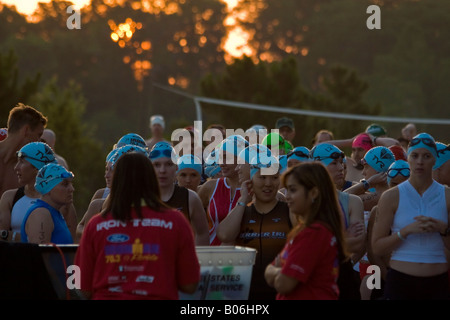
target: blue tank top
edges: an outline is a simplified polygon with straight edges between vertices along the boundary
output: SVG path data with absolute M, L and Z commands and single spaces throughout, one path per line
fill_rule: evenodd
M 24 217 L 21 227 L 21 241 L 27 243 L 28 239 L 25 229 L 25 225 L 31 212 L 38 208 L 42 207 L 47 209 L 50 213 L 53 221 L 54 227 L 51 237 L 51 242 L 55 244 L 73 244 L 73 239 L 65 221 L 61 213 L 47 203 L 41 200 L 42 199 L 37 199 L 35 204 L 30 207 Z
M 392 233 L 397 233 L 400 229 L 409 224 L 415 222 L 414 217 L 420 215 L 428 216 L 448 223 L 448 216 L 445 195 L 445 187 L 434 180 L 432 184 L 421 196 L 408 180 L 398 185 L 399 195 L 399 202 L 398 206 L 391 229 Z M 397 249 L 393 251 L 391 258 L 393 260 L 423 263 L 447 263 L 446 259 L 443 242 L 442 238 L 438 232 L 433 233 L 413 234 L 408 235 L 405 241 L 403 241 Z

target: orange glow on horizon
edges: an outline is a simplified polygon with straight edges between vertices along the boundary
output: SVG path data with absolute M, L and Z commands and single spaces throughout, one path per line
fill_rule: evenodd
M 51 0 L 0 0 L 0 3 L 5 4 L 9 6 L 15 6 L 17 11 L 27 16 L 31 16 L 35 11 L 38 7 L 38 2 L 47 3 L 51 2 Z M 91 3 L 91 0 L 68 0 L 74 5 L 79 8 L 81 8 Z

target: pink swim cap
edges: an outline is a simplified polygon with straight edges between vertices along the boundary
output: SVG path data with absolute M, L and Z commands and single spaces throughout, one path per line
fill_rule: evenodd
M 371 149 L 373 146 L 372 147 L 372 142 L 368 134 L 364 133 L 361 133 L 355 137 L 352 143 L 352 148 L 356 148 L 358 147 L 362 148 L 367 151 Z
M 8 134 L 7 128 L 0 128 L 0 141 L 3 141 L 5 138 L 6 140 L 6 138 Z

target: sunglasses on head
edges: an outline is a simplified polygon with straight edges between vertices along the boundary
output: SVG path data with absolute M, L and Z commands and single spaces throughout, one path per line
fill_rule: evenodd
M 434 141 L 430 138 L 415 138 L 410 141 L 409 146 L 410 147 L 417 145 L 422 142 L 426 145 L 435 149 L 436 149 L 436 145 Z
M 298 157 L 305 158 L 309 158 L 309 154 L 305 153 L 302 151 L 301 150 L 295 151 L 291 150 L 293 151 L 290 151 L 287 155 L 288 160 L 292 155 L 294 155 Z
M 26 158 L 34 160 L 41 162 L 46 163 L 50 161 L 49 159 L 38 159 L 34 157 L 32 157 L 21 151 L 17 151 L 19 152 L 16 152 L 17 157 L 20 158 Z
M 161 156 L 171 158 L 172 154 L 172 150 L 170 149 L 155 149 L 150 152 L 150 158 L 154 158 L 161 157 Z
M 314 156 L 313 159 L 319 161 L 321 161 L 327 159 L 331 159 L 336 160 L 342 157 L 343 159 L 345 158 L 345 154 L 342 152 L 334 152 L 327 156 Z
M 410 176 L 410 169 L 408 168 L 392 168 L 388 170 L 387 174 L 389 178 L 394 178 L 399 174 L 407 178 Z

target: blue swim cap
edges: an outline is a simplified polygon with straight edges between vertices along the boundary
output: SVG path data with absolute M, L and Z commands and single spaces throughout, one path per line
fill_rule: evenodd
M 221 145 L 220 146 L 219 150 L 221 155 L 225 152 L 233 154 L 234 156 L 238 156 L 240 152 L 250 145 L 249 144 L 247 140 L 243 137 L 239 135 L 232 135 L 223 140 Z
M 147 146 L 145 141 L 139 134 L 133 133 L 129 133 L 120 138 L 116 145 L 116 149 L 122 147 L 126 145 L 135 145 L 145 149 Z
M 326 143 L 321 143 L 312 148 L 310 152 L 310 158 L 314 161 L 319 161 L 325 166 L 327 166 L 332 162 L 337 159 L 341 158 L 345 159 L 345 155 L 344 152 L 334 145 Z
M 421 148 L 424 148 L 430 151 L 435 158 L 437 158 L 437 152 L 436 145 L 435 141 L 433 137 L 427 133 L 421 133 L 417 135 L 409 142 L 407 153 L 408 157 L 409 155 L 413 150 Z
M 287 155 L 287 160 L 291 160 L 291 159 L 300 161 L 302 162 L 306 162 L 310 161 L 310 159 L 309 154 L 310 156 L 310 151 L 307 147 L 301 146 L 299 146 L 290 151 Z
M 207 176 L 211 178 L 213 177 L 221 171 L 221 169 L 218 163 L 218 153 L 219 153 L 218 149 L 214 149 L 206 158 L 203 165 L 204 172 Z
M 395 157 L 392 151 L 386 147 L 382 146 L 379 146 L 372 148 L 368 151 L 367 151 L 362 161 L 362 165 L 366 163 L 372 167 L 372 168 L 378 172 L 387 172 L 391 164 L 395 162 Z
M 54 153 L 50 147 L 46 143 L 40 142 L 32 142 L 25 145 L 16 153 L 18 158 L 24 158 L 36 168 L 39 169 L 45 165 L 49 163 L 57 163 Z
M 126 145 L 124 146 L 119 148 L 115 150 L 117 150 L 110 160 L 111 164 L 111 168 L 113 168 L 115 164 L 121 156 L 127 153 L 135 152 L 144 154 L 144 155 L 148 156 L 148 154 L 147 150 L 136 145 Z
M 201 160 L 197 157 L 191 154 L 187 154 L 180 157 L 177 162 L 178 168 L 177 173 L 184 169 L 188 168 L 196 170 L 201 176 L 202 174 L 202 164 Z
M 106 161 L 107 163 L 110 162 L 113 157 L 117 152 L 118 149 L 116 148 L 112 150 L 111 150 L 108 155 L 107 154 Z
M 436 162 L 433 168 L 433 170 L 435 170 L 439 168 L 449 160 L 450 160 L 450 145 L 446 145 L 440 142 L 436 142 L 437 152 L 438 158 L 437 156 Z
M 278 159 L 280 166 L 280 174 L 284 173 L 286 170 L 288 166 L 288 160 L 287 155 L 280 155 L 278 158 Z
M 43 195 L 49 192 L 58 184 L 65 179 L 70 178 L 74 178 L 73 172 L 70 172 L 62 166 L 58 164 L 54 163 L 49 163 L 42 167 L 38 172 L 35 183 L 35 189 Z
M 388 184 L 390 183 L 391 179 L 395 177 L 399 174 L 400 174 L 406 178 L 410 177 L 410 168 L 408 162 L 407 162 L 403 160 L 397 160 L 391 164 L 387 171 L 387 180 Z
M 259 157 L 254 157 L 251 161 L 251 163 L 255 163 L 250 165 L 250 179 L 252 179 L 255 174 L 260 170 L 262 175 L 273 175 L 280 172 L 281 167 L 278 160 L 273 156 L 267 156 L 263 155 Z
M 177 160 L 173 146 L 168 142 L 162 141 L 164 142 L 159 142 L 154 145 L 150 152 L 149 158 L 153 161 L 157 159 L 167 157 L 167 158 L 171 158 L 174 163 L 178 162 L 177 161 Z
M 258 163 L 258 162 L 260 155 L 264 155 L 269 156 L 271 155 L 271 152 L 269 148 L 264 145 L 260 144 L 254 144 L 250 145 L 240 152 L 238 156 L 238 160 L 240 159 L 244 161 L 246 163 L 251 163 L 250 161 L 254 159 L 254 157 L 256 162 L 254 164 Z M 237 162 L 241 164 L 241 161 Z

